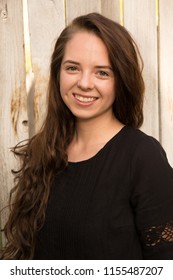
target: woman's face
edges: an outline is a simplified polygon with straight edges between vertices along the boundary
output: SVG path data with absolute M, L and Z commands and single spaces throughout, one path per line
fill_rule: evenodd
M 65 48 L 65 53 L 62 62 L 60 72 L 60 90 L 63 101 L 78 120 L 84 120 L 96 118 L 103 116 L 107 116 L 112 115 L 112 105 L 115 99 L 115 78 L 110 63 L 106 46 L 101 39 L 92 33 L 86 31 L 82 31 L 75 34 L 68 42 Z

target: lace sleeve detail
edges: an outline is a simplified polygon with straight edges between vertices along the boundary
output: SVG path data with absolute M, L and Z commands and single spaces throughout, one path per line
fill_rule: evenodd
M 161 225 L 157 226 L 152 226 L 144 230 L 142 234 L 142 239 L 144 247 L 153 247 L 162 243 L 172 243 L 173 246 L 173 220 L 171 220 L 171 221 Z

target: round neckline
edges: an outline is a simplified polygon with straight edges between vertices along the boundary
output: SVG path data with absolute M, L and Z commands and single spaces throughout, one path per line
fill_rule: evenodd
M 105 143 L 105 144 L 96 154 L 89 158 L 85 160 L 77 161 L 76 162 L 68 161 L 68 165 L 71 166 L 78 165 L 82 164 L 81 165 L 89 162 L 95 159 L 100 156 L 100 154 L 115 140 L 113 139 L 118 139 L 121 135 L 128 127 L 127 125 L 124 125 L 113 137 L 108 140 L 109 141 Z

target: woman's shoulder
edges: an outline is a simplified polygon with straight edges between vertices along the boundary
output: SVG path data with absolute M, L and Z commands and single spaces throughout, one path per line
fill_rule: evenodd
M 155 163 L 158 161 L 168 162 L 166 153 L 164 149 L 158 140 L 154 137 L 149 135 L 141 130 L 130 127 L 126 127 L 126 137 L 124 137 L 127 145 L 126 144 L 128 151 L 129 149 L 133 160 L 133 162 L 141 162 L 150 164 Z
M 131 127 L 127 127 L 126 130 L 127 132 L 126 137 L 127 135 L 127 140 L 131 145 L 135 147 L 135 150 L 142 149 L 147 149 L 151 150 L 156 149 L 164 151 L 159 141 L 154 137 L 142 131 L 142 130 Z
M 142 143 L 150 143 L 154 142 L 155 143 L 159 143 L 159 141 L 157 139 L 150 135 L 140 129 L 131 127 L 132 126 L 126 126 L 125 128 L 127 133 L 129 137 L 131 137 L 132 140 L 136 141 L 140 141 Z

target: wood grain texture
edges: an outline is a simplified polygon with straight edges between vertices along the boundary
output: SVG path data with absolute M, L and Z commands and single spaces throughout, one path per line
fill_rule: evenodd
M 124 25 L 131 33 L 138 45 L 143 58 L 144 64 L 144 68 L 143 75 L 146 89 L 145 90 L 144 115 L 144 123 L 142 127 L 142 130 L 149 134 L 150 134 L 159 139 L 159 109 L 158 86 L 158 63 L 157 56 L 158 58 L 157 37 L 156 14 L 156 0 L 135 0 L 131 1 L 127 0 L 124 0 Z
M 66 24 L 69 24 L 75 17 L 83 15 L 89 13 L 93 12 L 97 12 L 100 13 L 101 11 L 101 2 L 100 0 L 96 1 L 90 0 L 65 0 L 66 4 Z
M 101 0 L 101 13 L 105 16 L 111 19 L 120 23 L 120 0 Z
M 1 86 L 0 97 L 0 167 L 0 210 L 6 205 L 9 198 L 9 193 L 13 185 L 13 178 L 11 174 L 11 169 L 17 169 L 17 163 L 14 157 L 10 151 L 10 148 L 15 146 L 20 141 L 28 138 L 28 130 L 27 123 L 28 125 L 25 80 L 25 72 L 24 49 L 23 23 L 22 4 L 22 0 L 17 1 L 0 1 L 0 82 Z M 2 212 L 2 225 L 4 224 L 5 218 L 5 212 Z
M 28 1 L 29 20 L 30 34 L 31 48 L 32 64 L 32 68 L 35 78 L 35 88 L 33 104 L 34 104 L 35 126 L 35 131 L 38 131 L 42 124 L 45 116 L 46 108 L 47 85 L 49 76 L 49 72 L 50 58 L 54 47 L 55 41 L 65 25 L 65 17 L 64 0 L 53 0 L 55 1 L 41 0 L 37 1 L 33 0 Z
M 67 24 L 71 22 L 75 17 L 89 13 L 96 12 L 100 13 L 109 18 L 117 21 L 120 22 L 120 1 L 118 0 L 99 0 L 95 1 L 91 0 L 66 0 L 66 22 Z
M 159 22 L 159 44 L 160 48 L 159 55 L 160 64 L 159 62 L 160 69 L 159 67 L 160 79 L 160 114 L 161 136 L 161 142 L 166 151 L 171 164 L 173 165 L 173 30 L 172 32 L 173 26 L 173 0 L 160 0 L 159 9 L 159 13 L 160 17 Z

